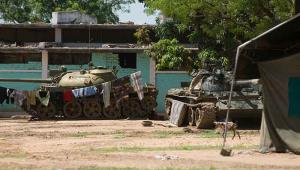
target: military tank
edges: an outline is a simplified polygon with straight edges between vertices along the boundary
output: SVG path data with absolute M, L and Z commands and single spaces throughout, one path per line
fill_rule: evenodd
M 129 94 L 119 100 L 114 100 L 114 95 L 111 91 L 111 98 L 110 105 L 105 108 L 103 104 L 103 99 L 101 91 L 98 92 L 94 95 L 86 97 L 79 97 L 77 98 L 73 97 L 71 101 L 63 101 L 65 91 L 66 92 L 75 89 L 92 86 L 100 87 L 102 83 L 117 80 L 117 75 L 116 77 L 117 68 L 109 69 L 102 67 L 95 67 L 91 64 L 87 70 L 83 70 L 72 72 L 68 71 L 63 67 L 59 70 L 52 70 L 49 74 L 51 78 L 49 79 L 6 79 L 0 78 L 0 81 L 10 82 L 37 83 L 42 83 L 39 90 L 41 92 L 50 93 L 50 97 L 48 105 L 46 106 L 37 99 L 35 105 L 27 105 L 25 100 L 22 109 L 24 110 L 29 114 L 38 119 L 52 119 L 56 118 L 73 119 L 107 119 L 132 118 L 146 118 L 153 114 L 157 105 L 156 101 L 157 91 L 153 85 L 148 85 L 144 87 L 144 97 L 141 102 L 136 94 L 130 85 L 126 85 Z
M 177 100 L 185 103 L 187 107 L 186 113 L 187 117 L 187 121 L 190 125 L 197 126 L 197 128 L 212 128 L 214 125 L 214 121 L 224 121 L 226 116 L 227 106 L 227 102 L 230 92 L 230 88 L 232 77 L 232 73 L 217 68 L 210 71 L 206 70 L 201 70 L 195 74 L 189 86 L 175 89 L 170 89 L 167 94 L 165 104 L 166 113 L 170 115 L 173 100 Z M 263 107 L 261 97 L 261 87 L 258 83 L 258 80 L 243 80 L 239 81 L 236 81 L 234 87 L 233 96 L 230 108 L 230 118 L 236 120 L 240 118 L 257 118 L 261 117 L 262 109 Z

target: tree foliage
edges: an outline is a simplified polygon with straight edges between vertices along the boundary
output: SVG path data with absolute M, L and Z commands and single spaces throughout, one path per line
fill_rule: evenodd
M 97 17 L 98 23 L 103 23 L 107 22 L 116 23 L 119 19 L 115 12 L 120 9 L 126 11 L 126 9 L 124 5 L 129 4 L 134 2 L 134 0 L 0 0 L 0 11 L 2 14 L 2 18 L 8 21 L 17 23 L 32 22 L 50 22 L 51 17 L 51 13 L 55 11 L 63 11 L 78 10 L 84 12 L 93 16 Z
M 163 39 L 155 43 L 153 43 L 149 50 L 146 51 L 147 55 L 153 58 L 157 61 L 156 69 L 159 70 L 174 70 L 189 69 L 188 64 L 190 60 L 190 52 L 187 50 L 181 45 L 179 45 L 177 40 L 175 39 L 169 40 L 171 39 Z
M 150 34 L 150 30 L 146 27 L 144 26 L 138 29 L 137 30 L 134 34 L 134 36 L 135 36 L 137 40 L 137 44 L 141 46 L 144 45 L 150 45 L 152 41 L 151 38 Z
M 193 28 L 192 33 L 188 36 L 190 41 L 198 44 L 200 50 L 204 50 L 205 52 L 216 53 L 219 58 L 224 57 L 231 58 L 235 52 L 236 47 L 247 40 L 252 38 L 288 18 L 293 15 L 294 11 L 293 4 L 294 6 L 294 0 L 229 0 L 154 0 L 144 0 L 149 12 L 159 10 L 164 15 L 182 23 L 189 27 Z

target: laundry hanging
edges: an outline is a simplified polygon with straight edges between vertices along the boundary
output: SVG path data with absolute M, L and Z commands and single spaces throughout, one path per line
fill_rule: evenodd
M 73 95 L 72 90 L 66 90 L 65 92 L 64 90 L 63 99 L 64 97 L 64 102 L 71 102 L 73 99 Z
M 12 93 L 16 90 L 3 87 L 0 87 L 0 104 L 3 104 L 5 102 L 7 104 L 13 104 L 14 102 L 14 100 L 12 94 Z
M 37 91 L 36 96 L 38 98 L 42 105 L 47 106 L 48 106 L 50 98 L 50 92 L 48 91 Z
M 103 90 L 103 98 L 104 106 L 106 109 L 109 105 L 110 107 L 110 100 L 111 86 L 111 82 L 109 81 L 110 82 L 106 82 L 102 84 Z
M 140 100 L 142 100 L 144 97 L 143 86 L 141 78 L 142 74 L 141 76 L 141 71 L 137 71 L 139 72 L 132 73 L 130 76 L 131 78 L 131 82 L 134 89 L 137 93 Z
M 26 92 L 24 91 L 15 91 L 14 99 L 16 104 L 17 105 L 21 107 L 22 105 L 23 107 L 24 101 L 26 98 Z
M 86 97 L 95 95 L 97 92 L 97 87 L 93 86 L 89 86 L 91 87 L 77 88 L 79 89 L 73 89 L 72 92 L 74 96 L 74 97 L 78 98 L 79 97 Z

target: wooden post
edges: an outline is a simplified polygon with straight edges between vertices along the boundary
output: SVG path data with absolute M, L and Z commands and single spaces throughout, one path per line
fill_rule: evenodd
M 42 79 L 47 79 L 48 77 L 48 52 L 47 50 L 43 50 L 42 53 Z

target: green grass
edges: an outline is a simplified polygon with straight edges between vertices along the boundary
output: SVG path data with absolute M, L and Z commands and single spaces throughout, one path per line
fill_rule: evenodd
M 186 133 L 183 131 L 154 131 L 152 136 L 155 138 L 167 138 L 176 136 L 180 136 L 191 135 L 196 136 L 202 138 L 220 138 L 223 136 L 220 134 L 218 134 L 214 131 L 216 130 L 203 130 L 193 133 Z M 233 134 L 231 133 L 229 133 L 229 136 Z
M 70 137 L 75 137 L 82 138 L 92 135 L 96 135 L 100 133 L 97 132 L 77 132 L 75 133 L 71 133 L 66 135 Z
M 116 130 L 113 136 L 114 139 L 121 139 L 126 138 L 125 131 L 121 130 Z
M 167 138 L 171 137 L 176 136 L 186 135 L 186 133 L 182 131 L 154 131 L 152 136 L 155 138 Z
M 122 152 L 134 152 L 153 151 L 184 151 L 203 150 L 210 150 L 221 149 L 221 145 L 185 145 L 181 146 L 176 146 L 158 147 L 137 147 L 139 146 L 132 147 L 110 147 L 91 149 L 94 151 L 102 153 Z M 238 145 L 236 146 L 235 146 L 231 149 L 253 149 L 259 147 L 256 145 Z
M 163 168 L 151 169 L 147 169 L 131 168 L 114 168 L 108 167 L 104 168 L 96 167 L 81 167 L 83 168 L 79 168 L 79 170 L 215 170 L 215 168 L 214 167 L 206 168 Z
M 15 158 L 22 159 L 27 157 L 27 154 L 22 152 L 15 152 L 11 153 L 0 153 L 0 158 Z
M 198 137 L 203 138 L 220 138 L 223 136 L 220 134 L 218 134 L 214 131 L 216 130 L 202 130 L 200 131 L 202 132 L 198 133 Z
M 82 132 L 78 131 L 80 132 L 70 133 L 66 133 L 65 136 L 69 137 L 84 138 L 88 136 L 97 135 L 113 135 L 113 137 L 118 139 L 121 138 L 125 138 L 126 136 L 125 137 L 125 132 L 121 130 L 115 130 L 117 131 L 109 132 L 84 132 L 84 131 Z

